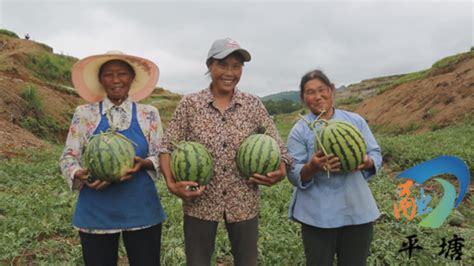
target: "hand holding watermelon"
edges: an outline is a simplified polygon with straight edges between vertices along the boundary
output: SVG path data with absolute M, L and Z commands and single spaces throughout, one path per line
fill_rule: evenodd
M 143 168 L 148 169 L 152 169 L 154 168 L 151 161 L 146 159 L 143 159 L 137 156 L 135 156 L 134 159 L 134 164 L 133 168 L 130 169 L 125 172 L 125 175 L 119 178 L 119 182 L 122 182 L 130 179 L 132 176 Z
M 204 191 L 206 188 L 206 186 L 199 186 L 199 184 L 193 181 L 181 181 L 177 182 L 171 182 L 167 183 L 169 191 L 173 194 L 177 196 L 186 201 L 191 200 L 195 198 L 200 196 Z
M 363 162 L 355 169 L 358 170 L 368 170 L 373 168 L 374 167 L 374 163 L 372 159 L 366 154 L 365 155 L 363 159 Z
M 125 175 L 128 170 L 134 166 L 134 158 L 135 154 L 134 143 L 121 134 L 112 130 L 110 130 L 103 133 L 92 136 L 84 151 L 82 159 L 82 165 L 89 170 L 92 177 L 99 180 L 110 182 L 114 182 L 119 181 L 121 177 Z
M 341 166 L 338 156 L 337 158 L 334 154 L 323 155 L 325 154 L 320 150 L 318 150 L 311 158 L 311 159 L 308 163 L 310 168 L 314 173 L 318 171 L 323 171 L 338 172 L 342 170 L 340 168 Z
M 315 121 L 311 123 L 304 117 L 300 115 L 300 116 L 307 124 L 310 129 L 314 131 L 315 136 L 314 143 L 315 152 L 318 150 L 322 150 L 325 155 L 333 154 L 339 158 L 340 163 L 340 167 L 343 172 L 350 172 L 358 169 L 358 166 L 364 163 L 363 160 L 366 153 L 366 143 L 360 131 L 355 126 L 348 122 L 341 120 L 333 119 L 329 120 L 321 119 L 320 118 L 326 111 L 322 111 Z M 321 128 L 316 126 L 321 123 Z M 329 170 L 327 165 L 328 175 L 329 178 Z
M 162 173 L 165 177 L 168 190 L 173 194 L 185 200 L 190 200 L 200 196 L 206 188 L 206 185 L 211 181 L 213 169 L 213 162 L 212 157 L 208 150 L 200 143 L 189 141 L 183 141 L 179 143 L 172 142 L 176 149 L 171 154 L 160 154 L 160 164 Z
M 100 190 L 105 188 L 111 184 L 109 182 L 96 179 L 92 179 L 87 169 L 83 169 L 76 171 L 73 178 L 81 180 L 83 184 L 87 185 L 88 187 L 93 189 Z
M 255 173 L 254 175 L 249 178 L 249 182 L 255 184 L 260 185 L 271 186 L 279 182 L 285 178 L 286 176 L 286 170 L 285 163 L 281 162 L 279 167 L 277 170 L 270 172 L 265 175 Z

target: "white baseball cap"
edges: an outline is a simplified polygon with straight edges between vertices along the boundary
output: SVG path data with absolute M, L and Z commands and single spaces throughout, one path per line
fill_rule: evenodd
M 238 43 L 230 38 L 225 38 L 223 39 L 219 39 L 214 41 L 208 53 L 207 60 L 211 58 L 220 59 L 222 59 L 234 52 L 237 52 L 243 56 L 244 62 L 247 62 L 251 60 L 251 56 L 249 52 L 241 47 Z

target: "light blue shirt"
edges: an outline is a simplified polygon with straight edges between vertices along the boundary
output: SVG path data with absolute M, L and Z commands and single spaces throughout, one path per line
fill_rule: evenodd
M 358 114 L 342 110 L 335 109 L 333 119 L 345 120 L 358 128 L 364 137 L 366 143 L 368 156 L 374 161 L 376 171 L 356 171 L 348 173 L 331 173 L 329 179 L 326 172 L 318 171 L 310 181 L 302 183 L 300 173 L 304 165 L 309 161 L 313 154 L 314 144 L 314 133 L 301 118 L 291 130 L 288 139 L 288 150 L 294 161 L 291 170 L 288 175 L 289 180 L 295 187 L 288 213 L 289 218 L 312 226 L 323 228 L 335 228 L 350 225 L 364 224 L 376 220 L 380 214 L 368 184 L 367 180 L 380 169 L 382 161 L 381 150 L 367 124 L 365 120 Z M 310 123 L 316 120 L 316 114 L 311 113 L 305 116 Z

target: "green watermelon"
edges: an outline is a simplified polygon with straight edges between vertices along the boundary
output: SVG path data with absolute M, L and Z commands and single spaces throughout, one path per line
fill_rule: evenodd
M 89 170 L 92 180 L 97 179 L 109 182 L 114 182 L 118 181 L 120 177 L 124 176 L 126 171 L 133 168 L 134 164 L 135 148 L 134 150 L 133 142 L 118 132 L 108 131 L 107 132 L 95 135 L 90 139 L 82 158 L 83 165 Z
M 359 130 L 356 127 L 349 123 L 341 120 L 330 120 L 323 122 L 322 128 L 316 130 L 314 147 L 316 152 L 322 146 L 326 154 L 333 154 L 339 158 L 341 165 L 341 170 L 344 172 L 348 172 L 352 171 L 363 162 L 364 155 L 366 154 L 366 145 L 363 137 Z M 320 143 L 318 140 L 319 136 Z
M 270 172 L 277 170 L 279 168 L 281 161 L 280 149 L 277 142 L 270 136 L 263 134 L 253 134 L 245 139 L 240 146 L 237 152 L 236 159 L 237 165 L 244 178 L 250 178 L 254 173 L 265 175 Z
M 181 142 L 176 145 L 176 149 L 171 153 L 171 169 L 176 181 L 192 181 L 196 182 L 200 185 L 207 185 L 211 180 L 213 169 L 213 162 L 212 157 L 208 150 L 200 143 L 188 141 L 189 142 Z

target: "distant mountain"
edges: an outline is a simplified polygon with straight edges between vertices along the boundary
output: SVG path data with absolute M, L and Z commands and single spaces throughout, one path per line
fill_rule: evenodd
M 270 100 L 275 101 L 286 99 L 297 102 L 299 102 L 301 101 L 300 96 L 300 92 L 298 91 L 284 91 L 286 92 L 282 92 L 261 97 L 261 100 L 265 102 Z M 341 91 L 347 89 L 347 87 L 346 86 L 342 86 L 336 89 L 339 91 Z
M 286 99 L 297 102 L 301 101 L 300 100 L 299 91 L 284 91 L 286 92 L 282 92 L 261 97 L 261 100 L 265 102 L 266 101 L 271 101 L 269 100 L 276 101 Z

